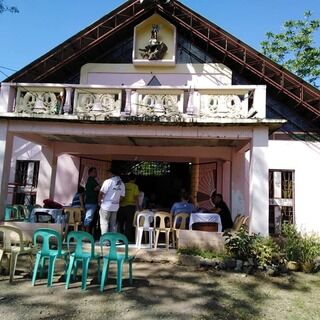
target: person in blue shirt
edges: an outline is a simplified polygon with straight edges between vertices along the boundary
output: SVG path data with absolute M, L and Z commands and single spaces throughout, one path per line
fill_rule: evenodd
M 173 216 L 174 216 L 179 213 L 188 213 L 190 214 L 196 210 L 195 206 L 191 203 L 189 201 L 190 197 L 188 193 L 186 191 L 182 191 L 181 194 L 181 199 L 179 202 L 175 202 L 172 207 L 170 212 L 171 212 Z

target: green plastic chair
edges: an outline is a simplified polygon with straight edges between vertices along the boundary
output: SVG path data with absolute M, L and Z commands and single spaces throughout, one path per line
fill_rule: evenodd
M 69 264 L 67 271 L 66 283 L 65 288 L 69 289 L 71 275 L 73 270 L 73 279 L 75 280 L 77 273 L 77 264 L 80 260 L 82 263 L 82 289 L 85 290 L 86 286 L 89 263 L 91 259 L 97 259 L 98 265 L 98 277 L 100 282 L 100 255 L 95 254 L 94 249 L 94 239 L 92 235 L 86 232 L 82 231 L 73 231 L 68 234 L 67 239 L 67 245 L 70 252 L 70 243 L 73 238 L 76 242 L 76 247 L 74 252 L 70 254 Z M 83 252 L 83 243 L 85 240 L 89 240 L 91 248 L 90 252 Z
M 42 244 L 41 248 L 36 255 L 36 259 L 33 272 L 32 283 L 34 287 L 39 266 L 41 266 L 40 275 L 41 277 L 44 271 L 45 263 L 45 259 L 49 259 L 48 274 L 48 287 L 52 287 L 53 278 L 55 263 L 57 258 L 64 259 L 66 264 L 66 258 L 68 254 L 67 252 L 62 250 L 62 238 L 60 233 L 52 229 L 48 228 L 42 228 L 36 230 L 34 234 L 33 241 L 34 245 L 37 245 L 37 240 L 40 236 L 42 239 Z M 55 241 L 57 249 L 50 249 L 50 241 L 51 239 Z
M 19 220 L 19 214 L 18 210 L 14 206 L 8 205 L 5 208 L 5 219 L 3 220 L 8 221 Z
M 110 262 L 115 261 L 117 264 L 117 291 L 121 293 L 122 283 L 122 277 L 123 263 L 126 262 L 129 264 L 129 275 L 130 285 L 132 285 L 132 268 L 133 256 L 128 256 L 128 240 L 126 236 L 122 234 L 118 233 L 106 233 L 101 236 L 100 241 L 101 250 L 103 257 L 103 262 L 104 260 L 101 279 L 100 286 L 100 291 L 103 292 L 106 280 L 108 277 L 109 266 Z M 125 253 L 121 254 L 117 252 L 117 247 L 116 245 L 118 241 L 122 241 L 125 246 Z M 103 247 L 106 242 L 108 242 L 110 246 L 109 248 L 109 252 L 107 255 L 103 255 Z

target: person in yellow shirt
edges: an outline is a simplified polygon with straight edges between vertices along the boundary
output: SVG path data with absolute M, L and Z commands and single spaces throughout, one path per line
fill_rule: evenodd
M 134 235 L 133 221 L 136 210 L 140 210 L 139 203 L 139 189 L 135 182 L 136 178 L 134 174 L 129 174 L 129 181 L 125 185 L 125 196 L 120 202 L 120 206 L 117 217 L 119 232 L 126 235 L 130 243 L 131 242 L 135 242 Z

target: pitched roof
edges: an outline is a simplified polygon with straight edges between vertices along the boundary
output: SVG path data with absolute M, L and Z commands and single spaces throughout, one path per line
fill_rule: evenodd
M 97 55 L 119 42 L 119 36 L 132 36 L 132 31 L 134 26 L 156 12 L 175 25 L 179 31 L 187 35 L 200 47 L 214 55 L 220 61 L 232 69 L 251 79 L 256 83 L 267 84 L 268 90 L 281 99 L 288 101 L 296 108 L 303 112 L 316 124 L 320 125 L 320 91 L 305 81 L 271 60 L 219 27 L 176 0 L 171 0 L 169 4 L 165 4 L 165 1 L 157 1 L 155 5 L 145 6 L 140 6 L 140 0 L 129 0 L 99 20 L 28 65 L 5 80 L 7 82 L 65 82 L 66 76 L 71 70 L 78 69 L 87 62 L 94 62 Z

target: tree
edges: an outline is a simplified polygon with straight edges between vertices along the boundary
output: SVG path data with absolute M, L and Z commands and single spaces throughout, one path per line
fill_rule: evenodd
M 277 34 L 268 31 L 266 34 L 267 39 L 261 42 L 262 52 L 268 57 L 274 61 L 282 65 L 289 70 L 310 83 L 316 87 L 320 87 L 320 48 L 319 43 L 315 43 L 314 38 L 320 31 L 320 19 L 311 19 L 312 14 L 309 10 L 304 13 L 304 19 L 285 21 L 283 25 L 283 31 Z
M 13 13 L 18 13 L 19 11 L 17 7 L 13 6 L 9 6 L 3 1 L 5 0 L 0 0 L 0 13 L 2 13 L 6 11 Z

